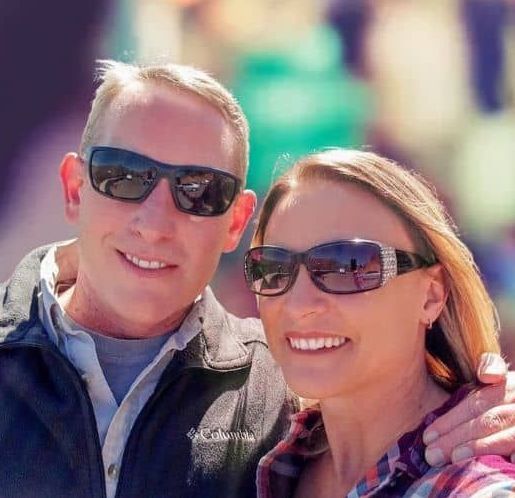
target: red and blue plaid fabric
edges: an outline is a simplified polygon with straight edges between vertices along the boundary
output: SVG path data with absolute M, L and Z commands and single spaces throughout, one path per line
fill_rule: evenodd
M 350 492 L 345 498 L 363 498 L 367 497 L 386 498 L 406 497 L 425 498 L 515 498 L 515 466 L 500 456 L 486 456 L 474 458 L 439 468 L 432 468 L 425 462 L 422 435 L 427 426 L 458 403 L 469 391 L 460 388 L 444 405 L 427 415 L 417 429 L 402 436 Z M 320 411 L 315 408 L 310 408 L 292 416 L 291 427 L 286 437 L 260 461 L 257 474 L 258 498 L 292 498 L 300 474 L 307 461 L 328 448 Z

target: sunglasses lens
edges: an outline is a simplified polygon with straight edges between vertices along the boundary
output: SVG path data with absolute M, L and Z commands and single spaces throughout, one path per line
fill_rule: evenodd
M 120 200 L 143 201 L 157 183 L 159 179 L 163 177 L 168 179 L 177 208 L 185 212 L 200 216 L 216 216 L 225 213 L 233 201 L 239 189 L 239 180 L 228 173 L 201 166 L 180 167 L 171 165 L 163 165 L 144 156 L 126 150 L 106 147 L 92 150 L 89 162 L 91 182 L 95 190 L 105 195 Z
M 381 260 L 380 247 L 372 243 L 360 242 L 340 242 L 319 247 L 310 251 L 307 263 L 312 278 L 321 289 L 333 293 L 355 293 L 378 288 L 381 283 Z
M 141 156 L 120 150 L 100 150 L 93 151 L 90 160 L 90 172 L 92 184 L 95 189 L 103 194 L 116 199 L 125 200 L 138 200 L 144 197 L 153 186 L 157 175 L 155 168 L 149 167 Z
M 273 248 L 259 247 L 248 251 L 245 257 L 245 274 L 248 287 L 253 292 L 260 295 L 269 296 L 281 294 L 289 285 L 295 273 L 295 263 L 290 252 L 279 248 Z
M 238 190 L 238 183 L 236 179 L 221 172 L 207 170 L 203 170 L 199 168 L 180 168 L 176 174 L 175 197 L 178 204 L 183 211 L 197 215 L 204 216 L 213 216 L 223 214 L 230 206 Z

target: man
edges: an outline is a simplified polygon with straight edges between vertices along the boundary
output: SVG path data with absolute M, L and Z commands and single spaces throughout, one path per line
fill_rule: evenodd
M 246 120 L 232 96 L 212 78 L 190 68 L 175 66 L 139 68 L 109 61 L 103 65 L 102 77 L 82 139 L 79 154 L 66 154 L 60 169 L 67 219 L 78 226 L 78 240 L 35 251 L 22 261 L 5 290 L 1 318 L 3 342 L 0 347 L 0 456 L 0 497 L 153 497 L 238 497 L 254 495 L 254 474 L 258 458 L 278 439 L 289 410 L 284 381 L 271 361 L 258 320 L 240 320 L 226 313 L 207 287 L 223 252 L 234 250 L 256 206 L 254 193 L 242 189 L 248 161 L 248 130 Z
M 207 286 L 217 266 L 220 255 L 235 248 L 255 207 L 255 195 L 243 189 L 248 159 L 248 126 L 240 108 L 228 91 L 202 72 L 175 65 L 140 67 L 106 61 L 78 153 L 66 154 L 60 168 L 67 219 L 78 227 L 78 240 L 36 250 L 23 259 L 8 282 L 1 287 L 0 332 L 0 498 L 252 497 L 255 493 L 254 474 L 258 458 L 277 441 L 293 406 L 277 368 L 272 364 L 258 320 L 233 318 L 220 306 Z M 456 444 L 484 437 L 496 430 L 475 429 L 476 438 L 463 428 L 458 436 L 438 439 L 438 435 L 471 418 L 462 405 L 459 411 L 446 417 L 428 438 L 445 459 Z M 482 398 L 481 411 L 515 397 L 503 388 Z

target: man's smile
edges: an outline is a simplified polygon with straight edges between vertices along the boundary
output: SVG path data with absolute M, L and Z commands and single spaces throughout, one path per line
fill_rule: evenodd
M 160 269 L 169 266 L 167 263 L 161 261 L 155 260 L 146 260 L 142 258 L 138 258 L 138 257 L 128 253 L 123 253 L 126 259 L 132 263 L 140 268 L 147 269 Z

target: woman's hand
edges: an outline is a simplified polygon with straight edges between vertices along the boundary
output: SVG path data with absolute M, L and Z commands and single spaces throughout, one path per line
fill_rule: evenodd
M 478 381 L 489 385 L 471 394 L 458 405 L 431 424 L 424 432 L 424 441 L 427 445 L 425 456 L 428 463 L 434 466 L 441 466 L 450 461 L 454 462 L 475 456 L 494 454 L 510 457 L 515 463 L 515 372 L 508 372 L 506 363 L 498 354 L 484 353 L 478 368 Z

